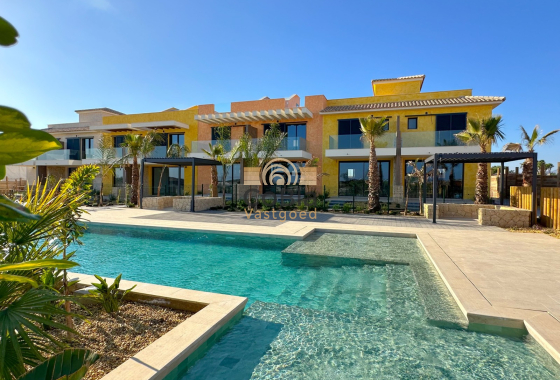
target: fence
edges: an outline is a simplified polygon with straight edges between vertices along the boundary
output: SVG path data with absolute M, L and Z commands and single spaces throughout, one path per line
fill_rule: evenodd
M 532 187 L 514 186 L 510 186 L 510 206 L 528 210 L 532 210 Z
M 11 194 L 15 192 L 25 191 L 26 190 L 27 182 L 25 179 L 20 179 L 10 180 L 6 177 L 4 180 L 0 181 L 0 194 Z
M 549 228 L 560 229 L 560 187 L 549 187 L 541 189 L 541 202 L 540 206 L 541 214 L 541 218 L 540 220 L 542 225 Z

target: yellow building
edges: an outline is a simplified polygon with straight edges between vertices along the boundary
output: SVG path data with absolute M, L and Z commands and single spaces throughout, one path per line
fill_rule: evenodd
M 458 141 L 454 135 L 466 128 L 467 118 L 483 118 L 491 116 L 494 108 L 504 101 L 505 97 L 483 96 L 473 96 L 471 89 L 433 92 L 421 92 L 425 75 L 414 76 L 386 79 L 372 80 L 373 96 L 367 97 L 327 100 L 327 107 L 320 112 L 323 118 L 323 164 L 322 171 L 330 174 L 323 178 L 323 184 L 332 196 L 367 196 L 367 185 L 366 180 L 368 167 L 369 145 L 364 143 L 361 138 L 359 118 L 371 117 L 388 117 L 387 132 L 376 144 L 376 150 L 382 183 L 381 196 L 389 195 L 397 197 L 403 189 L 407 167 L 406 162 L 426 158 L 436 153 L 466 153 L 479 151 L 479 146 L 467 146 Z M 459 165 L 440 167 L 440 173 L 443 178 L 442 185 L 437 192 L 439 197 L 472 199 L 474 195 L 476 164 Z

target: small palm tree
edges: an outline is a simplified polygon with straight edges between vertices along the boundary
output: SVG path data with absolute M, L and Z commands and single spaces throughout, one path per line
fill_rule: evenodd
M 127 159 L 132 158 L 133 161 L 132 166 L 132 186 L 131 203 L 138 204 L 139 194 L 139 181 L 140 183 L 139 173 L 138 158 L 145 157 L 155 150 L 156 144 L 162 138 L 155 132 L 150 130 L 146 135 L 130 134 L 125 135 L 123 144 L 121 146 L 128 149 L 128 154 L 122 158 Z
M 120 165 L 121 161 L 116 158 L 116 152 L 113 146 L 113 140 L 111 136 L 105 134 L 99 139 L 98 144 L 98 160 L 99 174 L 101 178 L 101 182 L 99 202 L 99 206 L 103 206 L 103 195 L 104 179 L 105 179 L 114 173 L 114 170 L 116 166 Z
M 492 117 L 480 119 L 468 119 L 467 129 L 455 135 L 460 141 L 467 143 L 474 143 L 479 145 L 481 153 L 486 153 L 491 146 L 497 143 L 497 141 L 504 138 L 504 134 L 502 130 L 503 124 L 502 116 L 498 115 Z M 485 204 L 489 202 L 488 191 L 488 164 L 484 163 L 479 163 L 477 172 L 475 194 L 475 204 Z M 435 196 L 437 189 L 434 189 L 434 196 Z
M 368 208 L 370 212 L 375 212 L 381 209 L 379 198 L 380 194 L 380 181 L 378 163 L 375 148 L 376 139 L 380 138 L 387 132 L 386 128 L 388 120 L 386 117 L 376 118 L 372 116 L 366 118 L 360 118 L 361 129 L 362 135 L 362 139 L 370 144 L 369 164 L 368 175 Z
M 544 145 L 553 141 L 553 135 L 559 132 L 560 129 L 554 130 L 541 136 L 542 131 L 538 125 L 536 125 L 533 130 L 530 136 L 524 128 L 523 126 L 520 126 L 521 132 L 521 143 L 508 143 L 503 148 L 504 151 L 511 151 L 520 152 L 525 151 L 531 153 L 535 152 L 535 147 L 539 145 Z M 533 163 L 531 159 L 527 159 L 522 163 L 523 183 L 524 186 L 528 186 L 532 183 L 533 169 Z
M 210 142 L 208 150 L 203 149 L 201 150 L 213 160 L 218 160 L 220 156 L 222 156 L 224 152 L 223 144 L 217 144 L 213 145 Z M 211 169 L 211 197 L 218 197 L 218 187 L 217 189 L 218 181 L 217 166 L 212 164 Z
M 217 156 L 217 160 L 222 164 L 222 190 L 223 206 L 225 209 L 225 200 L 226 188 L 225 184 L 228 173 L 231 168 L 238 159 L 240 151 L 240 142 L 237 142 L 232 148 L 229 152 L 226 152 L 222 145 L 222 153 Z M 222 144 L 217 144 L 220 146 Z
M 178 144 L 171 144 L 167 150 L 166 153 L 166 157 L 169 158 L 174 158 L 185 157 L 190 153 L 190 149 L 185 145 L 182 146 Z M 163 169 L 162 169 L 160 177 L 158 186 L 157 195 L 159 198 L 162 182 L 162 180 L 166 167 L 167 169 L 167 165 L 164 165 Z

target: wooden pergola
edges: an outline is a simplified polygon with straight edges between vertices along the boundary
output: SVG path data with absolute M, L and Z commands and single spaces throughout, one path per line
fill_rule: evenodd
M 196 166 L 213 166 L 222 165 L 221 162 L 215 160 L 190 157 L 181 157 L 177 158 L 168 157 L 164 158 L 144 158 L 141 160 L 140 171 L 140 189 L 139 206 L 142 210 L 144 169 L 145 163 L 159 164 L 169 166 L 179 166 L 179 181 L 181 181 L 181 168 L 191 166 L 192 168 L 191 193 L 192 200 L 191 201 L 191 212 L 194 212 L 195 208 L 196 180 Z
M 437 172 L 438 164 L 443 163 L 501 163 L 501 172 L 503 176 L 505 162 L 515 161 L 528 159 L 532 159 L 533 165 L 532 188 L 532 224 L 536 224 L 537 220 L 537 183 L 536 178 L 537 152 L 489 152 L 487 153 L 443 153 L 435 154 L 424 160 L 424 204 L 427 191 L 427 174 L 426 165 L 432 163 L 435 170 L 433 177 L 433 223 L 436 223 L 436 196 L 438 176 Z M 503 205 L 504 183 L 506 182 L 502 180 L 500 186 L 500 204 Z

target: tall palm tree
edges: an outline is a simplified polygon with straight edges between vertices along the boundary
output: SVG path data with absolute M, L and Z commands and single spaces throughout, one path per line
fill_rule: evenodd
M 505 136 L 502 130 L 503 124 L 502 116 L 498 115 L 492 117 L 480 119 L 468 119 L 467 129 L 455 135 L 460 141 L 467 143 L 474 143 L 479 145 L 481 153 L 485 153 L 495 144 Z M 475 200 L 475 204 L 485 204 L 489 202 L 488 191 L 488 164 L 484 163 L 479 163 L 476 177 Z M 434 197 L 437 190 L 434 188 Z
M 190 153 L 190 149 L 185 145 L 181 146 L 181 145 L 175 143 L 170 145 L 166 152 L 166 158 L 173 158 L 186 157 Z M 160 176 L 157 192 L 157 196 L 159 197 L 162 183 L 162 179 L 167 165 L 164 165 L 162 170 Z
M 146 135 L 134 134 L 128 133 L 124 138 L 124 142 L 120 145 L 128 149 L 127 155 L 123 158 L 127 159 L 132 158 L 133 161 L 132 166 L 132 188 L 131 203 L 138 204 L 139 194 L 139 182 L 140 180 L 139 175 L 138 158 L 145 157 L 154 151 L 157 142 L 161 140 L 161 138 L 155 131 L 149 131 Z
M 533 130 L 530 136 L 524 128 L 523 126 L 520 126 L 521 132 L 521 143 L 508 143 L 503 148 L 504 151 L 510 151 L 521 152 L 525 150 L 526 152 L 533 153 L 537 145 L 544 145 L 553 141 L 553 135 L 559 132 L 560 129 L 554 130 L 545 134 L 541 138 L 542 131 L 538 124 L 536 125 Z M 522 163 L 523 183 L 524 186 L 528 186 L 532 183 L 533 169 L 533 164 L 532 159 L 527 159 Z
M 386 117 L 376 118 L 372 116 L 366 118 L 360 118 L 361 129 L 362 135 L 362 139 L 370 144 L 369 164 L 368 175 L 368 208 L 370 212 L 375 212 L 381 209 L 379 198 L 380 194 L 380 180 L 378 164 L 375 148 L 376 139 L 380 138 L 387 132 L 386 128 L 388 119 Z
M 213 145 L 210 142 L 208 150 L 203 149 L 201 150 L 213 160 L 218 160 L 222 156 L 224 152 L 224 148 L 222 144 L 217 144 Z M 218 181 L 217 166 L 212 164 L 211 169 L 211 197 L 218 197 L 218 187 L 217 189 Z
M 240 151 L 240 142 L 237 142 L 230 151 L 226 152 L 222 145 L 222 153 L 217 156 L 217 160 L 222 164 L 222 192 L 223 206 L 225 209 L 225 201 L 226 187 L 225 185 L 227 176 L 231 168 L 238 159 Z M 233 188 L 232 191 L 233 194 Z

